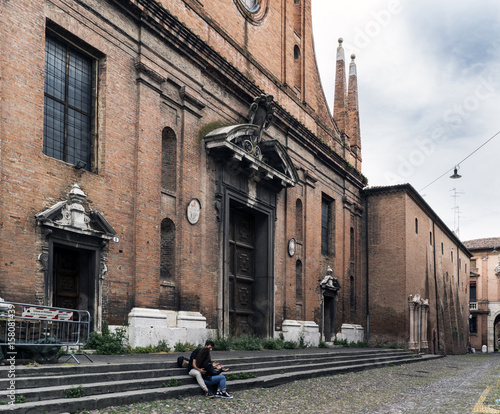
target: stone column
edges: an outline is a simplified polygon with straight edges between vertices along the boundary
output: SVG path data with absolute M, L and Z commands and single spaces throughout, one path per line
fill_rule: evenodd
M 429 345 L 428 346 L 427 329 L 428 322 L 429 304 L 429 299 L 424 299 L 422 305 L 422 312 L 421 333 L 421 337 L 420 348 L 423 349 L 428 349 Z
M 416 295 L 410 295 L 408 299 L 409 307 L 409 327 L 410 335 L 408 345 L 408 349 L 413 350 L 419 350 L 419 306 L 421 301 L 420 297 L 417 293 Z

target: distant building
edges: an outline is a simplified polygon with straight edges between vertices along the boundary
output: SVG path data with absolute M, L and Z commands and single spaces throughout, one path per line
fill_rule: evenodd
M 468 291 L 471 253 L 441 220 L 410 184 L 382 187 L 365 188 L 367 226 L 365 243 L 367 254 L 366 266 L 369 304 L 367 330 L 370 345 L 395 343 L 415 351 L 451 354 L 466 353 L 468 341 Z
M 487 238 L 465 241 L 464 245 L 472 252 L 471 265 L 470 290 L 470 346 L 480 351 L 485 344 L 488 352 L 495 352 L 500 346 L 500 237 L 495 238 Z

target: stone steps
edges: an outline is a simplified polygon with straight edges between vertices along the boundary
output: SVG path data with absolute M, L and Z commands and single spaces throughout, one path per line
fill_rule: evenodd
M 15 404 L 14 410 L 10 405 L 0 405 L 0 412 L 4 409 L 18 413 L 52 413 L 73 412 L 79 410 L 89 410 L 144 401 L 173 398 L 180 396 L 198 395 L 202 392 L 199 387 L 184 369 L 172 367 L 174 360 L 167 360 L 168 354 L 165 362 L 150 362 L 99 364 L 72 366 L 49 365 L 38 367 L 29 367 L 21 366 L 16 368 L 16 395 L 22 395 L 27 402 Z M 256 374 L 256 378 L 228 381 L 228 388 L 233 391 L 255 387 L 271 387 L 296 380 L 375 368 L 395 364 L 418 362 L 423 359 L 401 350 L 365 350 L 305 354 L 281 355 L 218 359 L 231 370 L 227 373 L 237 374 L 242 372 Z M 8 401 L 9 379 L 2 375 L 0 382 L 0 401 Z M 65 398 L 68 390 L 80 387 L 85 396 L 78 398 Z M 425 360 L 433 356 L 424 356 Z

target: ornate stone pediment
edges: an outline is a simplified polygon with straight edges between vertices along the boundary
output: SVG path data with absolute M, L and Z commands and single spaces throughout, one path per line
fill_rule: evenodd
M 85 193 L 81 190 L 78 184 L 74 184 L 68 196 L 68 200 L 61 201 L 35 215 L 38 224 L 46 227 L 55 228 L 96 237 L 109 240 L 117 233 L 105 219 L 100 212 L 93 210 L 86 212 L 83 203 L 86 197 Z
M 262 139 L 263 131 L 268 128 L 272 121 L 273 117 L 272 113 L 274 106 L 271 95 L 263 95 L 255 100 L 251 107 L 249 117 L 250 123 L 233 125 L 216 129 L 204 137 L 206 147 L 209 154 L 219 160 L 227 162 L 236 161 L 240 168 L 242 173 L 246 173 L 249 177 L 257 181 L 266 181 L 281 188 L 294 186 L 298 180 L 297 172 L 283 145 L 276 140 L 269 140 L 265 141 Z

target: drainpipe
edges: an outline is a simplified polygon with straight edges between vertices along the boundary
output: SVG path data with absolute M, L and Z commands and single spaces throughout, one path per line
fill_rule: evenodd
M 366 202 L 365 211 L 366 216 L 364 222 L 365 220 L 365 261 L 366 283 L 366 333 L 367 345 L 369 345 L 370 337 L 370 330 L 369 307 L 369 254 L 368 247 L 369 249 L 368 236 L 368 197 L 365 198 Z

